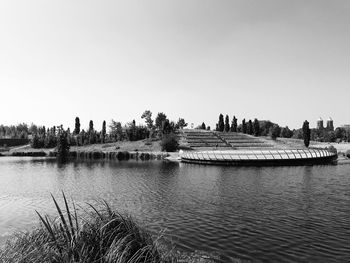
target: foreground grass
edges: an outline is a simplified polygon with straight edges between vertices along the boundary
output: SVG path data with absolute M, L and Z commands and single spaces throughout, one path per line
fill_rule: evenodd
M 52 220 L 47 216 L 43 216 L 38 213 L 41 223 L 39 227 L 30 232 L 15 235 L 5 246 L 0 252 L 0 261 L 8 263 L 17 262 L 55 262 L 59 263 L 78 262 L 84 263 L 95 262 L 104 263 L 115 262 L 119 263 L 126 262 L 174 262 L 178 261 L 160 250 L 157 240 L 153 240 L 150 234 L 141 229 L 130 217 L 123 216 L 111 210 L 107 203 L 101 212 L 91 205 L 92 211 L 88 216 L 78 218 L 77 211 L 73 202 L 73 209 L 70 208 L 63 193 L 65 211 L 62 210 L 53 197 L 59 218 Z

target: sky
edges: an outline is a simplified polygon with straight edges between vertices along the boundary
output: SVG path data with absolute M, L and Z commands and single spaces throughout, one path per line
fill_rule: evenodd
M 125 123 L 135 119 L 137 123 L 144 123 L 140 116 L 146 110 L 151 110 L 154 118 L 158 112 L 163 112 L 173 121 L 181 117 L 196 126 L 204 122 L 214 128 L 220 113 L 238 117 L 239 123 L 243 118 L 269 120 L 291 128 L 300 128 L 304 120 L 308 120 L 313 128 L 319 116 L 326 120 L 332 116 L 335 126 L 350 123 L 349 105 L 350 91 L 350 1 L 330 0 L 172 0 L 129 0 L 125 1 L 89 0 L 2 0 L 0 4 L 0 124 L 15 124 L 23 122 L 49 126 L 62 124 L 66 127 L 74 127 L 74 119 L 78 115 L 83 128 L 88 127 L 89 120 L 93 120 L 97 129 L 105 119 L 108 124 L 111 119 Z

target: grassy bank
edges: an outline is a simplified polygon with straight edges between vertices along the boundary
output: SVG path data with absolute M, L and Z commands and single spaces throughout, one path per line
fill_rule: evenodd
M 39 263 L 46 262 L 69 263 L 84 263 L 97 262 L 101 263 L 118 262 L 146 262 L 213 262 L 206 256 L 182 256 L 161 246 L 158 238 L 154 238 L 131 218 L 120 214 L 112 210 L 107 203 L 104 203 L 104 208 L 99 210 L 90 204 L 91 212 L 85 211 L 84 215 L 79 215 L 74 204 L 69 205 L 63 193 L 64 205 L 60 206 L 53 196 L 53 201 L 57 210 L 57 219 L 51 219 L 38 213 L 41 224 L 30 232 L 14 235 L 0 250 L 0 256 L 1 262 L 7 263 L 24 262 Z

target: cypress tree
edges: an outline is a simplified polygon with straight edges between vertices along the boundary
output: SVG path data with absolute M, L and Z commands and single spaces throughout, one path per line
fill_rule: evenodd
M 94 144 L 95 142 L 95 136 L 94 131 L 93 122 L 94 121 L 90 120 L 89 125 L 88 136 L 89 140 L 89 144 Z
M 233 119 L 231 125 L 231 132 L 237 132 L 237 120 L 235 116 L 233 116 Z
M 303 124 L 302 131 L 303 129 L 303 135 L 304 143 L 306 147 L 309 147 L 310 141 L 310 134 L 311 134 L 309 126 L 309 123 L 306 119 Z
M 247 133 L 250 135 L 254 134 L 253 133 L 253 124 L 251 120 L 248 121 Z
M 206 126 L 204 122 L 203 122 L 201 126 L 201 129 L 206 130 Z
M 226 115 L 225 120 L 225 124 L 224 128 L 225 132 L 229 132 L 230 130 L 229 120 L 229 116 L 227 115 Z
M 220 114 L 219 117 L 219 122 L 218 127 L 219 125 L 219 131 L 223 132 L 225 127 L 224 120 L 224 118 L 222 114 Z
M 90 119 L 89 126 L 89 132 L 92 132 L 94 129 L 93 125 L 93 121 L 91 120 Z
M 77 135 L 80 133 L 80 121 L 79 117 L 76 117 L 75 120 L 75 128 L 73 133 Z
M 242 122 L 242 131 L 245 135 L 247 132 L 247 128 L 245 119 L 243 119 Z
M 103 143 L 105 143 L 106 131 L 106 121 L 103 121 L 102 128 L 101 136 L 102 142 Z

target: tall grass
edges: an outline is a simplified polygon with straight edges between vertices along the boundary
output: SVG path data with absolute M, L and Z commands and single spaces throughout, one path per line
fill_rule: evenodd
M 4 248 L 0 250 L 0 261 L 5 263 L 20 262 L 40 263 L 45 262 L 69 263 L 74 262 L 118 263 L 127 262 L 133 263 L 142 262 L 150 263 L 157 262 L 176 262 L 176 259 L 170 257 L 160 250 L 157 240 L 153 240 L 151 236 L 137 225 L 130 217 L 124 216 L 112 210 L 108 204 L 104 201 L 104 207 L 101 211 L 90 205 L 92 211 L 83 217 L 78 215 L 74 202 L 69 206 L 66 198 L 63 192 L 64 207 L 64 211 L 59 205 L 54 197 L 52 196 L 58 215 L 54 221 L 47 216 L 44 216 L 37 212 L 41 223 L 39 227 L 30 232 L 15 235 L 11 240 L 7 242 Z

